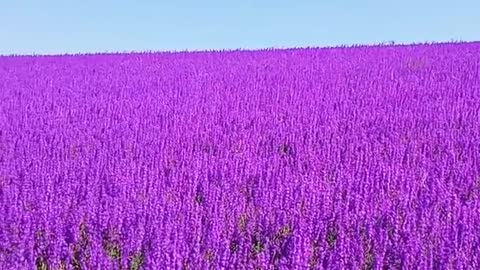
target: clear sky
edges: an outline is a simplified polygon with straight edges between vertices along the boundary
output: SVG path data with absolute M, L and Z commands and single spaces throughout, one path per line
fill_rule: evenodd
M 369 44 L 390 41 L 402 43 L 457 40 L 480 41 L 480 0 L 343 0 L 244 0 L 240 1 L 224 0 L 138 0 L 134 1 L 110 0 L 0 0 L 0 54 L 52 54 L 86 52 L 105 52 L 159 50 L 187 50 L 281 47 L 316 46 L 333 46 L 343 44 Z

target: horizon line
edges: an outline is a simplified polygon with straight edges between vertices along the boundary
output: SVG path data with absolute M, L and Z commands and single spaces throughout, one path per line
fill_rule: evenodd
M 371 47 L 397 47 L 420 46 L 465 44 L 480 43 L 480 40 L 474 41 L 452 40 L 446 41 L 435 41 L 413 42 L 402 42 L 388 41 L 373 43 L 351 44 L 328 45 L 324 46 L 288 46 L 284 47 L 280 46 L 276 47 L 248 48 L 233 48 L 201 49 L 184 49 L 162 50 L 147 50 L 117 51 L 80 52 L 70 53 L 72 52 L 62 53 L 38 53 L 26 54 L 20 53 L 0 54 L 0 58 L 9 57 L 45 57 L 78 56 L 108 56 L 150 54 L 183 54 L 212 53 L 250 52 L 279 51 L 300 50 L 323 49 L 349 49 Z

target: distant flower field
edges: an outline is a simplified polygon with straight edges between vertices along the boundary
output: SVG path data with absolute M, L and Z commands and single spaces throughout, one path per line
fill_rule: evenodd
M 154 269 L 480 269 L 480 43 L 446 43 L 402 46 L 369 46 L 248 51 L 109 54 L 62 56 L 0 56 L 0 269 L 68 270 L 107 269 L 135 270 Z

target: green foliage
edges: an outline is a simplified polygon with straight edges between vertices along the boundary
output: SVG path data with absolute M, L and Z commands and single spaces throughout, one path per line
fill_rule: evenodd
M 254 257 L 258 256 L 258 255 L 264 251 L 265 247 L 264 243 L 256 236 L 254 236 L 253 239 L 251 249 L 251 255 Z
M 371 244 L 367 246 L 367 247 L 364 254 L 364 262 L 362 268 L 362 270 L 373 270 L 375 266 L 375 256 L 372 245 Z
M 307 269 L 312 270 L 317 268 L 320 252 L 320 246 L 318 241 L 313 241 L 312 246 L 312 255 L 310 256 L 309 263 L 309 268 Z
M 338 230 L 336 226 L 330 226 L 327 231 L 327 234 L 326 238 L 327 244 L 329 249 L 333 249 L 335 246 L 337 241 L 338 235 Z
M 36 269 L 39 270 L 47 270 L 51 269 L 49 268 L 45 254 L 46 243 L 45 240 L 45 232 L 43 229 L 39 229 L 35 231 L 35 235 L 34 250 L 40 254 L 40 255 L 37 256 L 36 261 Z
M 113 260 L 120 261 L 121 257 L 121 253 L 119 245 L 111 244 L 106 248 L 108 256 L 112 258 Z
M 49 270 L 48 264 L 46 260 L 43 256 L 39 256 L 36 260 L 36 270 Z
M 245 232 L 248 224 L 248 218 L 246 214 L 244 213 L 242 213 L 239 218 L 238 223 L 238 228 L 240 232 Z
M 292 227 L 289 225 L 285 225 L 281 227 L 275 235 L 274 238 L 274 242 L 281 244 L 292 234 Z
M 102 242 L 103 249 L 106 255 L 118 263 L 120 263 L 121 259 L 121 250 L 119 242 L 117 238 L 119 237 L 114 233 L 115 232 L 110 230 L 103 233 L 103 244 Z
M 80 237 L 78 242 L 74 245 L 73 250 L 73 256 L 72 261 L 71 263 L 74 270 L 82 270 L 82 262 L 83 260 L 86 264 L 89 259 L 90 254 L 89 253 L 89 248 L 90 242 L 86 225 L 84 222 L 82 222 L 79 229 L 80 231 Z
M 144 258 L 145 260 L 144 253 L 142 252 L 138 252 L 134 254 L 134 255 L 130 257 L 129 266 L 129 270 L 139 270 L 143 267 L 144 263 Z

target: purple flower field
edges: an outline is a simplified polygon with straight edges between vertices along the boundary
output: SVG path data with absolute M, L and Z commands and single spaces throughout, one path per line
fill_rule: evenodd
M 400 46 L 367 46 L 247 51 L 109 54 L 62 56 L 0 56 L 0 269 L 68 270 L 107 269 L 137 270 L 150 269 L 480 269 L 480 43 L 446 43 Z

